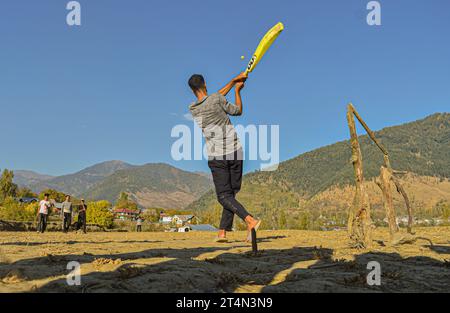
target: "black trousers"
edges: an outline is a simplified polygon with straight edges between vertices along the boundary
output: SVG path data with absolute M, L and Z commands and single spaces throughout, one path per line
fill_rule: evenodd
M 80 212 L 79 211 L 78 217 L 77 230 L 81 229 L 82 228 L 84 233 L 86 233 L 86 212 L 84 211 Z
M 137 232 L 141 232 L 142 230 L 142 226 L 141 225 L 137 225 L 136 230 Z
M 71 213 L 63 213 L 64 216 L 63 221 L 63 230 L 64 232 L 68 232 L 71 222 Z
M 39 213 L 38 231 L 42 233 L 44 233 L 46 229 L 47 223 L 47 214 Z
M 234 215 L 238 215 L 243 221 L 249 214 L 243 206 L 243 205 L 236 200 L 235 197 L 241 188 L 243 167 L 242 151 L 240 150 L 230 155 L 211 159 L 207 162 L 212 174 L 218 201 L 222 205 L 223 209 L 220 225 L 220 229 L 228 231 L 232 230 Z

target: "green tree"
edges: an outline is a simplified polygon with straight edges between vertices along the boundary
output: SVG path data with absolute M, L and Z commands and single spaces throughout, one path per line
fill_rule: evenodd
M 21 187 L 23 188 L 19 188 L 17 192 L 17 197 L 20 198 L 38 198 L 38 195 L 35 193 L 30 189 L 26 187 Z
M 112 228 L 114 223 L 114 215 L 110 210 L 112 206 L 111 203 L 105 200 L 94 202 L 89 202 L 87 205 L 88 208 L 87 213 L 87 223 L 91 224 L 95 224 L 107 228 Z
M 441 217 L 443 218 L 445 222 L 449 221 L 450 215 L 450 204 L 449 202 L 441 201 L 436 206 L 437 211 L 439 212 Z
M 282 210 L 281 212 L 280 210 L 278 221 L 278 229 L 283 229 L 287 228 L 287 220 L 285 212 Z
M 129 195 L 125 192 L 121 192 L 118 199 L 118 202 L 125 202 L 129 200 Z
M 299 219 L 298 229 L 306 230 L 309 229 L 310 223 L 310 214 L 306 212 L 302 213 L 301 212 Z
M 161 208 L 149 208 L 140 216 L 145 220 L 153 223 L 157 223 L 159 220 L 160 216 L 160 212 L 163 211 Z
M 138 211 L 138 207 L 136 203 L 130 200 L 129 201 L 129 196 L 127 193 L 123 192 L 122 191 L 116 203 L 115 208 L 120 209 L 126 209 Z
M 4 200 L 8 197 L 16 197 L 17 195 L 18 186 L 17 185 L 13 183 L 14 174 L 13 171 L 7 170 L 9 169 L 4 169 L 4 170 L 0 178 L 0 201 Z
M 37 211 L 37 204 L 24 205 L 18 202 L 12 197 L 7 197 L 0 206 L 0 219 L 4 220 L 15 221 L 32 221 L 35 219 Z
M 35 202 L 37 203 L 31 203 L 27 205 L 23 208 L 24 212 L 24 214 L 23 214 L 26 218 L 27 221 L 34 221 L 36 218 L 37 213 L 39 209 L 39 203 Z
M 57 202 L 64 202 L 66 194 L 53 189 L 44 189 L 39 195 L 39 199 L 43 199 L 45 194 L 49 194 L 49 198 L 52 199 L 53 199 Z

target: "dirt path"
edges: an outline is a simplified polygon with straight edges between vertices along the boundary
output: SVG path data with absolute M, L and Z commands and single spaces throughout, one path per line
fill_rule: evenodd
M 42 235 L 31 232 L 0 232 L 0 292 L 25 292 L 29 291 L 48 292 L 222 292 L 375 292 L 381 291 L 394 292 L 450 292 L 450 227 L 416 228 L 418 235 L 432 239 L 434 246 L 424 241 L 398 247 L 390 247 L 376 243 L 371 251 L 354 250 L 347 247 L 346 233 L 342 231 L 326 232 L 298 231 L 263 231 L 259 233 L 260 240 L 259 245 L 260 253 L 256 256 L 251 256 L 251 246 L 240 241 L 246 234 L 238 232 L 230 235 L 231 242 L 226 244 L 213 243 L 214 234 L 206 232 L 176 233 L 101 233 L 75 234 L 47 233 Z M 381 263 L 381 286 L 368 286 L 366 282 L 367 264 L 370 260 Z M 71 260 L 81 263 L 81 286 L 68 286 L 66 276 L 69 272 L 66 267 Z M 383 229 L 375 231 L 374 240 L 388 240 L 387 230 Z

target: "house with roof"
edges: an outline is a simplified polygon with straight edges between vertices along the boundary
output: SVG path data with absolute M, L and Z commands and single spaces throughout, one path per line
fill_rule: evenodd
M 199 224 L 197 225 L 190 225 L 190 229 L 193 231 L 212 231 L 214 232 L 219 230 L 213 226 L 209 224 Z
M 122 209 L 114 209 L 113 212 L 115 219 L 128 220 L 132 220 L 136 219 L 140 212 L 138 211 L 125 208 L 120 208 Z
M 173 219 L 173 217 L 165 213 L 161 212 L 160 214 L 159 223 L 164 224 L 171 224 Z
M 34 203 L 39 202 L 39 199 L 34 197 L 22 197 L 16 200 L 22 203 Z

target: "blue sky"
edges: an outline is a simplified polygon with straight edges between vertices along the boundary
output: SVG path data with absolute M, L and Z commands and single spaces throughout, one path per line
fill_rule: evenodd
M 70 28 L 66 23 L 66 1 L 43 1 L 3 0 L 0 5 L 0 168 L 25 169 L 56 175 L 73 172 L 101 161 L 118 159 L 135 164 L 166 162 L 188 170 L 208 170 L 204 161 L 176 162 L 171 160 L 170 151 L 173 140 L 169 134 L 174 125 L 188 122 L 183 117 L 193 97 L 186 83 L 191 73 L 204 73 L 210 91 L 216 90 L 243 69 L 263 34 L 278 21 L 285 23 L 285 30 L 252 74 L 243 92 L 245 114 L 232 122 L 244 124 L 280 124 L 280 157 L 284 160 L 315 148 L 348 138 L 345 116 L 346 103 L 352 101 L 373 130 L 418 119 L 436 112 L 450 111 L 450 2 L 446 0 L 382 1 L 382 26 L 369 27 L 366 22 L 366 0 L 216 1 L 81 0 L 82 26 Z M 246 171 L 254 169 L 258 164 L 248 163 Z

